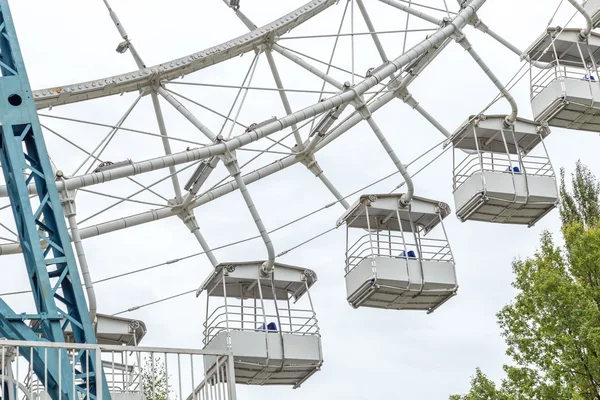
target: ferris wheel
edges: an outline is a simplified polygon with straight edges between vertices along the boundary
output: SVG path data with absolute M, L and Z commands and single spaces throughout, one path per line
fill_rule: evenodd
M 31 90 L 19 44 L 7 0 L 0 0 L 0 70 L 2 139 L 0 160 L 4 175 L 0 187 L 0 256 L 23 254 L 31 290 L 6 292 L 0 301 L 1 400 L 17 396 L 63 398 L 157 397 L 143 388 L 142 357 L 128 359 L 113 345 L 138 347 L 146 332 L 143 320 L 123 318 L 126 313 L 183 296 L 201 297 L 207 306 L 202 325 L 202 350 L 188 353 L 191 372 L 183 379 L 177 351 L 144 349 L 154 366 L 154 354 L 164 354 L 165 367 L 179 378 L 177 398 L 235 399 L 235 384 L 300 386 L 320 370 L 324 360 L 317 304 L 310 296 L 319 274 L 310 264 L 293 264 L 291 255 L 332 231 L 345 228 L 344 262 L 339 269 L 351 308 L 437 312 L 458 293 L 457 268 L 444 222 L 454 214 L 461 222 L 532 226 L 558 206 L 557 178 L 543 141 L 554 127 L 600 132 L 600 35 L 593 31 L 600 23 L 600 0 L 568 0 L 587 25 L 577 28 L 549 27 L 528 49 L 518 49 L 477 17 L 486 0 L 435 1 L 389 0 L 321 0 L 285 2 L 260 11 L 249 2 L 229 0 L 221 4 L 208 39 L 212 46 L 199 51 L 191 39 L 167 46 L 166 52 L 190 47 L 188 55 L 175 54 L 173 59 L 150 60 L 152 43 L 139 44 L 116 0 L 99 2 L 92 21 L 115 31 L 115 47 L 97 50 L 128 70 L 90 77 L 85 68 L 74 72 L 72 82 Z M 496 87 L 498 96 L 485 106 L 466 113 L 459 126 L 446 126 L 419 99 L 419 82 L 433 77 L 427 73 L 450 47 L 460 47 L 482 72 L 481 80 Z M 122 312 L 103 311 L 98 284 L 153 271 L 193 258 L 201 267 L 202 277 L 190 291 L 142 299 L 118 298 Z M 520 71 L 505 85 L 467 37 L 476 29 L 523 59 Z M 452 153 L 452 179 L 434 191 L 420 186 L 415 177 L 446 153 Z M 529 73 L 532 120 L 523 118 L 511 89 Z M 413 146 L 401 110 L 417 118 L 430 135 L 426 146 Z M 90 262 L 90 252 L 122 261 L 113 275 L 94 281 L 99 267 Z M 29 366 L 23 383 L 12 366 L 21 356 Z M 31 296 L 36 312 L 25 301 L 9 307 L 11 295 Z M 119 232 L 119 243 L 104 246 L 102 240 Z M 455 204 L 430 198 L 448 192 Z M 166 284 L 182 278 L 163 275 Z M 382 192 L 380 182 L 393 186 Z M 71 343 L 52 347 L 48 343 Z

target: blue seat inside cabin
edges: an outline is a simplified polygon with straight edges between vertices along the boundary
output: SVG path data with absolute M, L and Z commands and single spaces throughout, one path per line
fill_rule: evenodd
M 512 168 L 512 172 L 517 173 L 521 173 L 520 168 L 516 166 Z M 511 167 L 508 167 L 506 170 L 507 172 L 511 172 Z
M 584 80 L 593 81 L 595 81 L 595 77 L 593 75 L 589 75 L 588 77 L 587 73 L 585 76 L 584 74 Z
M 407 254 L 405 251 L 403 251 L 398 255 L 401 257 L 407 257 L 410 259 L 417 259 L 415 251 L 411 250 L 409 250 Z M 408 257 L 407 255 L 408 253 Z
M 271 322 L 267 324 L 266 328 L 265 330 L 265 325 L 264 323 L 259 326 L 258 330 L 261 331 L 267 330 L 270 331 L 277 331 L 277 326 L 275 322 Z

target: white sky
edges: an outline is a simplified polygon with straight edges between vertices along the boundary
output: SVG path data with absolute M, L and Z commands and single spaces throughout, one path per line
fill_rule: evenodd
M 477 365 L 494 379 L 501 379 L 505 348 L 494 314 L 513 298 L 511 260 L 533 254 L 542 229 L 559 232 L 558 212 L 554 211 L 532 228 L 476 223 L 460 223 L 453 214 L 445 222 L 457 266 L 460 294 L 431 315 L 370 309 L 353 310 L 347 303 L 343 278 L 345 242 L 342 228 L 286 255 L 279 261 L 314 269 L 320 277 L 312 292 L 322 332 L 325 366 L 299 389 L 239 387 L 241 400 L 283 395 L 288 399 L 338 397 L 348 399 L 398 398 L 417 399 L 445 399 L 451 393 L 464 391 Z M 130 54 L 120 55 L 114 51 L 120 39 L 101 1 L 50 0 L 43 2 L 26 0 L 10 2 L 33 89 L 57 86 L 135 70 Z M 219 0 L 112 0 L 113 6 L 148 66 L 204 49 L 246 32 L 245 28 Z M 458 44 L 452 42 L 410 89 L 416 99 L 452 133 L 469 115 L 479 113 L 498 91 Z M 94 280 L 201 251 L 199 246 L 177 217 L 86 240 L 84 244 Z M 199 257 L 96 286 L 100 312 L 110 314 L 199 286 L 211 269 L 207 259 Z M 316 155 L 326 174 L 344 195 L 394 171 L 394 166 L 364 122 Z M 301 165 L 297 165 L 248 187 L 269 230 L 331 202 L 333 196 Z M 204 301 L 189 295 L 124 315 L 144 320 L 148 329 L 145 345 L 201 348 Z M 551 0 L 504 0 L 487 2 L 478 14 L 490 27 L 523 50 L 542 33 L 559 1 Z M 407 163 L 443 139 L 442 135 L 406 105 L 394 100 L 374 116 L 401 159 Z M 235 192 L 195 210 L 201 229 L 211 246 L 218 246 L 257 234 L 240 194 Z M 556 173 L 561 166 L 570 171 L 578 158 L 595 170 L 600 170 L 597 134 L 555 129 L 546 142 Z M 113 125 L 138 95 L 129 94 L 41 112 Z M 416 195 L 443 200 L 455 208 L 452 196 L 452 155 L 448 152 L 415 179 Z M 475 48 L 504 83 L 521 67 L 517 56 L 470 26 L 464 30 Z M 272 235 L 278 253 L 331 227 L 344 210 L 338 205 Z M 105 152 L 106 159 L 139 161 L 163 154 L 160 139 L 121 131 Z M 189 76 L 184 81 L 240 85 L 254 54 L 248 54 Z M 250 92 L 238 121 L 248 124 L 284 114 L 277 93 Z M 94 148 L 109 129 L 43 118 L 41 122 L 89 150 Z M 305 1 L 242 0 L 242 10 L 259 26 L 289 12 Z M 226 114 L 237 91 L 172 85 L 171 89 Z M 345 1 L 341 1 L 289 35 L 333 34 L 337 31 Z M 58 168 L 71 173 L 83 159 L 83 154 L 47 131 L 46 138 L 51 156 Z M 364 0 L 378 31 L 404 29 L 406 14 L 373 0 Z M 21 255 L 4 257 L 0 293 L 29 287 Z M 288 88 L 319 89 L 322 83 L 280 56 L 275 56 L 285 84 Z M 220 261 L 263 259 L 266 253 L 260 240 L 215 252 Z M 205 143 L 206 139 L 163 102 L 169 135 Z M 145 96 L 124 126 L 158 133 L 150 99 Z M 288 40 L 280 43 L 325 61 L 328 57 L 334 39 Z M 356 70 L 359 75 L 381 63 L 369 37 L 356 38 Z M 79 191 L 79 221 L 115 201 Z M 89 221 L 84 226 L 148 210 L 149 205 L 121 205 Z M 519 104 L 521 117 L 531 118 L 527 75 L 512 92 Z M 88 188 L 124 197 L 137 189 L 131 182 L 122 181 Z M 333 64 L 351 69 L 350 39 L 342 38 Z M 390 59 L 402 54 L 402 34 L 381 36 Z M 274 87 L 264 55 L 260 60 L 253 85 Z M 219 131 L 223 120 L 197 107 L 189 107 L 213 131 Z M 316 94 L 289 94 L 294 111 L 316 102 Z M 26 295 L 6 298 L 17 311 L 24 311 L 33 305 Z M 401 182 L 397 176 L 367 191 L 373 193 L 389 191 Z M 564 4 L 553 25 L 564 25 L 574 11 Z M 166 174 L 164 170 L 136 178 L 148 184 Z M 508 103 L 500 100 L 489 113 L 508 113 Z M 156 186 L 157 192 L 172 197 L 170 181 Z M 283 156 L 269 155 L 245 173 Z M 355 32 L 367 31 L 356 9 Z M 164 204 L 158 197 L 145 193 L 137 199 Z M 425 38 L 426 32 L 410 34 L 409 45 Z M 444 0 L 419 0 L 424 4 L 444 8 Z M 411 17 L 411 28 L 432 26 Z M 11 214 L 3 210 L 0 220 L 13 225 Z M 172 142 L 173 151 L 184 151 L 186 143 Z M 226 176 L 223 166 L 208 184 Z M 340 80 L 350 80 L 346 73 L 331 72 Z M 238 152 L 243 162 L 256 153 Z M 264 141 L 249 148 L 263 148 L 270 143 Z M 456 1 L 446 0 L 456 12 Z M 578 16 L 571 25 L 582 24 Z M 347 17 L 344 32 L 350 29 Z

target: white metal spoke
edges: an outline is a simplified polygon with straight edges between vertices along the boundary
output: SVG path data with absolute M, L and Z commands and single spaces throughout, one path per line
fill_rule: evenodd
M 383 47 L 373 24 L 370 18 L 362 0 L 356 0 L 357 4 L 365 22 L 371 34 L 371 36 L 378 51 L 383 62 L 387 62 L 388 58 Z M 405 35 L 408 33 L 407 30 L 404 30 Z
M 239 89 L 235 98 L 228 112 L 227 117 L 223 123 L 219 131 L 219 135 L 221 135 L 227 123 L 230 118 L 232 113 L 239 98 L 244 89 Z M 251 73 L 254 69 L 254 67 L 258 60 L 260 53 L 261 52 L 257 52 L 254 57 L 248 69 L 241 86 L 245 86 L 247 80 Z M 234 119 L 235 122 L 238 119 Z
M 191 123 L 207 137 L 212 142 L 214 142 L 216 138 L 216 135 L 190 112 L 187 108 L 176 99 L 165 89 L 161 86 L 157 87 L 157 92 L 166 100 L 178 111 Z
M 230 85 L 216 84 L 193 82 L 170 82 L 170 85 L 198 86 L 205 87 L 212 87 L 232 89 L 242 89 L 262 91 L 269 91 L 280 92 L 297 93 L 320 94 L 320 93 L 329 94 L 334 94 L 338 92 L 328 91 L 323 92 L 316 90 L 301 89 L 279 88 L 260 87 L 252 86 L 240 86 Z M 214 111 L 213 112 L 225 118 L 226 116 Z M 243 127 L 248 127 L 238 122 L 235 122 L 239 125 Z M 170 92 L 176 94 L 172 90 L 166 89 Z M 177 95 L 184 98 L 182 95 L 178 94 Z M 233 121 L 231 118 L 229 121 Z
M 311 56 L 297 50 L 286 47 L 279 45 L 276 46 L 283 50 L 292 58 L 296 57 L 295 54 L 297 55 L 311 60 L 324 65 L 331 69 L 335 69 L 339 71 L 343 72 L 349 75 L 353 75 L 351 70 L 345 69 L 332 64 L 331 62 L 327 62 L 323 61 Z M 359 75 L 354 73 L 354 76 L 364 80 L 364 76 Z M 303 60 L 299 57 L 295 59 Z M 379 83 L 376 84 L 379 85 Z
M 5 224 L 1 223 L 0 224 L 1 228 L 2 227 L 13 235 L 13 236 L 18 237 L 17 233 L 11 229 L 6 226 Z
M 349 2 L 347 1 L 340 21 L 337 33 L 330 55 L 329 63 L 325 64 L 327 65 L 326 74 L 328 74 L 332 67 L 332 63 L 339 40 L 340 36 L 339 36 L 342 30 L 344 22 L 348 8 Z M 319 95 L 318 101 L 321 101 L 323 94 L 324 88 L 325 90 L 326 81 L 323 81 L 321 88 L 321 92 Z M 311 131 L 313 130 L 314 124 L 311 124 Z M 351 71 L 353 79 L 355 77 Z
M 141 134 L 158 138 L 162 138 L 160 134 L 130 128 L 126 128 L 121 126 L 116 126 L 95 122 L 65 117 L 40 113 L 39 112 L 39 116 L 44 117 L 68 121 L 84 124 L 105 127 L 118 130 Z M 191 140 L 169 136 L 167 140 L 174 141 L 197 146 L 206 146 L 207 144 Z M 76 173 L 77 171 L 73 172 Z
M 443 0 L 444 7 L 446 11 L 447 16 L 450 17 L 451 17 L 450 11 L 448 7 L 447 2 L 446 0 Z
M 225 121 L 229 121 L 242 128 L 247 129 L 248 126 L 232 119 L 228 116 L 225 115 L 191 99 L 190 98 L 175 92 L 169 89 L 164 89 L 174 95 L 186 100 L 193 104 L 205 109 L 225 119 Z M 202 86 L 219 86 L 217 85 L 201 84 L 191 83 L 175 82 L 171 82 L 171 84 L 195 85 Z M 231 88 L 240 89 L 252 89 L 251 87 L 239 86 L 231 86 Z M 291 151 L 291 148 L 281 143 L 277 143 L 281 146 Z M 270 141 L 274 142 L 274 139 L 268 138 Z
M 235 125 L 238 119 L 243 107 L 248 93 L 248 89 L 240 89 L 240 92 L 238 92 L 238 97 L 243 91 L 242 97 L 232 124 L 230 130 L 225 139 L 228 140 L 232 136 Z M 262 54 L 262 48 L 258 50 L 251 68 L 248 75 L 247 80 L 247 86 L 251 85 L 258 63 L 260 59 L 260 55 Z M 237 96 L 234 104 L 234 106 L 237 101 Z M 246 84 L 246 81 L 242 84 Z M 223 128 L 221 128 L 222 133 Z
M 455 12 L 449 11 L 447 6 L 443 9 L 420 3 L 417 3 L 411 0 L 396 0 L 404 3 L 409 4 L 409 6 L 422 8 L 446 13 L 450 15 L 457 15 L 457 13 Z M 445 5 L 446 5 L 446 0 L 443 0 Z
M 122 202 L 127 202 L 140 204 L 153 206 L 156 207 L 162 207 L 165 205 L 163 204 L 155 203 L 139 200 L 117 196 L 88 189 L 82 188 L 81 191 L 84 192 L 99 196 L 124 201 Z
M 164 89 L 169 93 L 185 100 L 204 109 L 221 117 L 227 121 L 233 122 L 240 127 L 246 129 L 248 126 L 232 119 L 221 113 L 211 108 L 172 90 L 167 88 Z M 195 86 L 218 87 L 223 87 L 239 89 L 254 89 L 250 87 L 236 86 L 226 86 L 211 84 L 205 84 L 186 82 L 170 82 L 169 85 L 184 85 Z
M 409 28 L 410 18 L 411 14 L 407 13 L 406 18 L 405 26 L 405 30 L 407 30 L 408 32 Z M 405 52 L 406 50 L 406 46 L 408 37 L 408 33 L 405 33 L 403 42 L 403 46 L 402 51 Z M 409 0 L 409 8 L 412 4 L 412 0 Z
M 397 30 L 377 31 L 373 29 L 373 31 L 365 32 L 346 33 L 332 34 L 307 35 L 299 36 L 286 36 L 279 39 L 281 41 L 289 40 L 310 39 L 330 38 L 335 37 L 340 37 L 376 35 L 395 34 L 415 33 L 428 32 L 432 32 L 437 29 L 431 28 L 421 28 L 419 29 L 401 30 Z
M 353 86 L 355 83 L 355 54 L 354 31 L 354 5 L 355 1 L 354 0 L 350 0 L 351 2 L 351 15 L 350 19 L 351 33 L 351 71 L 352 73 L 351 78 L 351 82 Z
M 0 240 L 2 240 L 13 244 L 17 244 L 18 242 L 16 240 L 3 237 L 0 237 Z
M 68 143 L 88 156 L 98 162 L 102 162 L 102 160 L 86 150 L 80 146 L 61 135 L 54 130 L 43 124 L 41 124 L 42 127 L 61 139 Z M 127 179 L 139 186 L 145 189 L 147 188 L 143 185 L 136 180 L 130 177 L 127 178 Z M 149 190 L 150 192 L 166 202 L 169 199 L 167 199 L 155 191 Z
M 412 3 L 409 1 L 409 5 L 407 6 L 398 2 L 398 0 L 378 0 L 393 7 L 405 12 L 410 15 L 413 15 L 424 20 L 439 26 L 441 25 L 442 21 L 439 19 L 429 15 L 423 12 L 418 11 L 411 7 Z M 438 11 L 443 11 L 442 9 Z
M 179 170 L 179 171 L 175 170 L 168 175 L 154 182 L 147 186 L 144 186 L 139 190 L 124 198 L 122 198 L 118 201 L 87 217 L 78 223 L 84 223 L 111 209 L 136 196 L 147 190 L 149 190 L 153 187 L 166 180 L 171 178 L 181 172 L 188 169 L 193 166 L 198 164 L 197 162 L 189 165 Z
M 266 50 L 266 56 L 280 96 L 285 111 L 288 115 L 292 113 L 292 109 L 291 107 L 280 76 L 274 58 L 273 58 L 271 49 Z M 303 142 L 300 133 L 296 124 L 291 125 L 291 126 L 299 151 L 302 151 L 303 147 Z
M 295 63 L 309 72 L 322 79 L 326 83 L 328 83 L 338 89 L 343 90 L 344 84 L 338 81 L 334 78 L 327 74 L 327 72 L 323 72 L 314 67 L 305 61 L 300 57 L 295 55 L 289 50 L 281 46 L 275 44 L 271 47 L 280 54 Z M 349 73 L 353 74 L 352 72 Z
M 155 91 L 151 95 L 154 109 L 159 129 L 161 133 L 164 150 L 166 155 L 171 155 L 172 152 L 168 138 L 165 124 L 158 96 Z M 169 169 L 171 179 L 175 195 L 176 202 L 182 202 L 182 196 L 180 184 L 177 175 L 176 170 L 174 166 L 170 166 Z
M 125 121 L 137 105 L 142 98 L 142 94 L 140 94 L 126 111 L 116 124 L 108 133 L 89 154 L 86 158 L 74 171 L 71 175 L 75 175 L 101 147 L 104 146 L 103 150 L 101 150 L 97 156 L 98 159 L 101 156 L 102 152 L 117 132 L 119 128 Z M 86 171 L 86 174 L 91 169 L 91 165 Z
M 224 185 L 224 183 L 228 178 L 227 176 L 221 180 L 199 196 L 200 197 L 207 195 L 212 195 L 212 191 L 219 188 L 227 185 L 228 184 L 235 184 L 234 180 Z M 262 152 L 265 153 L 280 142 L 286 139 L 295 132 L 290 132 L 276 142 L 267 147 L 266 150 Z M 260 158 L 262 154 L 258 154 L 240 166 L 240 169 L 243 169 L 253 162 Z M 314 119 L 304 123 L 299 129 L 300 129 L 306 126 L 310 123 L 312 123 Z M 250 181 L 245 183 L 251 183 Z M 288 156 L 286 159 L 290 157 Z
M 288 155 L 291 153 L 287 152 L 282 152 L 270 150 L 251 149 L 247 148 L 240 148 L 239 151 L 254 152 L 262 153 L 267 154 L 286 155 Z M 288 137 L 290 136 L 286 136 L 286 138 Z

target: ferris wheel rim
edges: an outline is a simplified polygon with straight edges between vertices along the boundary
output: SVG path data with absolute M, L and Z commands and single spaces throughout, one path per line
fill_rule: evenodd
M 312 0 L 302 6 L 287 14 L 247 33 L 222 43 L 200 51 L 152 66 L 120 74 L 98 79 L 48 88 L 33 90 L 32 94 L 38 110 L 63 105 L 142 90 L 147 87 L 152 86 L 158 81 L 170 81 L 198 71 L 252 51 L 262 43 L 267 43 L 297 27 L 335 4 L 338 0 Z

